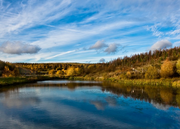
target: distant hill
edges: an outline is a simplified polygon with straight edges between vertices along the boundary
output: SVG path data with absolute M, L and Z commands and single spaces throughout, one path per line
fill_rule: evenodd
M 0 67 L 1 73 L 5 66 L 8 66 L 11 71 L 12 71 L 16 68 L 20 69 L 19 70 L 19 74 L 24 75 L 34 74 L 39 75 L 45 75 L 49 74 L 49 75 L 76 76 L 84 76 L 82 77 L 88 76 L 97 78 L 102 77 L 107 78 L 111 77 L 124 78 L 145 78 L 146 73 L 146 77 L 150 77 L 147 72 L 149 68 L 149 72 L 153 71 L 157 74 L 159 74 L 154 77 L 156 78 L 160 78 L 161 67 L 165 60 L 168 59 L 168 60 L 172 66 L 173 70 L 173 75 L 172 73 L 171 77 L 177 77 L 180 75 L 177 73 L 176 66 L 177 61 L 180 57 L 180 47 L 173 47 L 175 48 L 159 50 L 151 51 L 143 53 L 135 54 L 129 57 L 127 56 L 120 58 L 120 57 L 111 61 L 104 63 L 96 63 L 92 64 L 88 63 L 9 63 L 0 61 Z

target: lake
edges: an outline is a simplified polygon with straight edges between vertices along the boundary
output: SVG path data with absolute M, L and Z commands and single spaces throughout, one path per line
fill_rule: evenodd
M 26 128 L 29 129 L 33 128 L 44 129 L 70 128 L 75 129 L 101 129 L 99 128 L 108 129 L 114 129 L 125 128 L 129 129 L 138 128 L 160 128 L 164 129 L 169 128 L 173 129 L 180 128 L 180 89 L 176 89 L 168 87 L 158 86 L 127 86 L 119 84 L 115 84 L 92 81 L 80 81 L 58 80 L 53 80 L 51 81 L 40 81 L 36 83 L 27 84 L 16 86 L 11 86 L 0 88 L 0 129 L 22 129 Z

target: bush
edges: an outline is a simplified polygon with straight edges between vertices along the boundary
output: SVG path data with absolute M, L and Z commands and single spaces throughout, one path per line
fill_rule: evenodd
M 131 79 L 132 76 L 130 71 L 129 71 L 126 73 L 126 77 L 129 79 Z
M 168 78 L 166 77 L 171 77 L 174 73 L 174 67 L 172 63 L 167 59 L 168 60 L 165 60 L 163 64 L 161 66 L 161 77 Z
M 127 79 L 127 78 L 126 74 L 122 73 L 121 75 L 120 73 L 120 79 Z
M 151 66 L 149 66 L 148 69 L 145 74 L 145 78 L 148 79 L 155 79 L 159 78 L 159 74 L 157 69 L 155 67 Z

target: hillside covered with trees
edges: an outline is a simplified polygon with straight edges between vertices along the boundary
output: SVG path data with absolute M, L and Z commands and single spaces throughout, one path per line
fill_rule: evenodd
M 127 56 L 120 58 L 115 59 L 109 62 L 103 63 L 90 64 L 74 63 L 10 63 L 1 61 L 0 64 L 0 75 L 3 77 L 7 77 L 23 75 L 47 75 L 60 77 L 65 76 L 69 76 L 73 77 L 76 76 L 89 77 L 93 79 L 99 78 L 104 79 L 111 78 L 109 77 L 114 77 L 120 79 L 151 79 L 168 78 L 179 77 L 180 71 L 180 47 L 173 47 L 175 48 L 152 51 L 151 51 L 144 53 L 136 54 L 129 57 Z

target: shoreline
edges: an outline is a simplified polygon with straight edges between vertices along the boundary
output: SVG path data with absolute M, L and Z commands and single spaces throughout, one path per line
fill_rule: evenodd
M 179 88 L 180 86 L 180 78 L 173 78 L 163 79 L 165 78 L 157 79 L 125 79 L 109 78 L 105 78 L 107 79 L 101 78 L 96 78 L 88 77 L 84 77 L 80 76 L 82 77 L 75 77 L 70 79 L 75 80 L 90 80 L 101 81 L 105 81 L 113 83 L 118 83 L 128 85 L 132 85 L 136 86 L 136 85 L 140 86 L 138 85 L 142 85 L 145 86 L 143 85 L 158 86 L 167 86 L 175 88 Z
M 179 88 L 180 86 L 180 78 L 176 78 L 162 79 L 163 78 L 159 79 L 125 79 L 111 78 L 107 78 L 105 79 L 101 77 L 102 78 L 96 78 L 90 77 L 84 76 L 86 77 L 80 76 L 46 76 L 21 76 L 19 77 L 14 77 L 0 78 L 0 87 L 5 86 L 20 84 L 29 83 L 34 83 L 38 81 L 50 80 L 59 79 L 77 80 L 81 80 L 96 81 L 100 81 L 114 83 L 118 83 L 128 85 L 134 85 L 134 86 L 138 85 L 138 86 L 140 85 L 145 86 L 143 85 L 158 86 L 167 86 L 175 88 Z
M 57 79 L 69 79 L 65 77 L 58 78 L 60 77 L 43 76 L 21 76 L 19 77 L 14 77 L 0 78 L 0 87 L 14 85 L 21 84 L 30 83 L 34 83 L 38 81 L 52 80 Z

